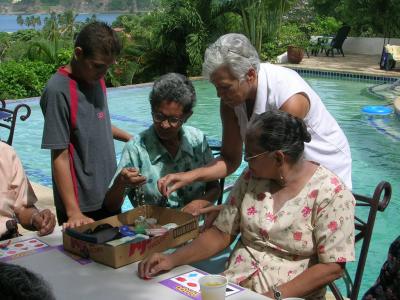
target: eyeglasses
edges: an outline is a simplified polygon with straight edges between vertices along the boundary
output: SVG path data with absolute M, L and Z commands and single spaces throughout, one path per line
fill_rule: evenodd
M 252 156 L 248 156 L 245 154 L 244 158 L 243 158 L 245 162 L 248 162 L 253 159 L 260 156 L 270 152 L 271 151 L 266 151 Z
M 183 124 L 185 120 L 184 118 L 180 118 L 172 116 L 170 117 L 164 115 L 164 114 L 157 112 L 152 112 L 152 116 L 154 121 L 158 123 L 161 123 L 167 120 L 169 125 L 172 127 L 177 127 Z

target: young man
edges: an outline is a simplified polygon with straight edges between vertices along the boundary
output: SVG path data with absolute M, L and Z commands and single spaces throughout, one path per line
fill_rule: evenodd
M 127 133 L 111 125 L 108 109 L 104 77 L 108 69 L 115 61 L 116 56 L 120 53 L 121 45 L 116 34 L 106 23 L 94 22 L 85 26 L 77 36 L 72 60 L 69 64 L 59 69 L 48 82 L 40 102 L 45 121 L 42 144 L 42 148 L 51 149 L 51 156 L 54 199 L 57 212 L 58 222 L 66 227 L 73 227 L 92 222 L 109 216 L 109 212 L 103 208 L 103 200 L 109 184 L 116 170 L 116 162 L 113 138 L 123 141 L 127 141 L 132 137 Z
M 36 196 L 22 166 L 21 162 L 13 148 L 6 143 L 0 142 L 0 207 L 0 240 L 9 239 L 18 236 L 18 232 L 17 221 L 25 228 L 29 230 L 37 230 L 40 235 L 46 235 L 52 233 L 55 225 L 55 216 L 47 209 L 40 211 L 34 205 L 37 201 Z

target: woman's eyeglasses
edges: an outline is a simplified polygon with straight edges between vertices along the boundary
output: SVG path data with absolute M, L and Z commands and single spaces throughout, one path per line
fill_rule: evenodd
M 184 118 L 180 118 L 172 116 L 169 117 L 164 115 L 164 114 L 157 112 L 152 112 L 152 116 L 154 121 L 158 123 L 161 123 L 167 120 L 169 125 L 172 127 L 177 127 L 183 124 L 185 120 Z
M 249 162 L 251 160 L 255 158 L 263 155 L 270 152 L 271 151 L 267 151 L 251 156 L 247 156 L 247 154 L 245 154 L 243 159 L 245 162 Z

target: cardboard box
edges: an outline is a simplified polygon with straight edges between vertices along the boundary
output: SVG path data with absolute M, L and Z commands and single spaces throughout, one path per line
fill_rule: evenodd
M 71 236 L 64 231 L 63 234 L 63 243 L 64 249 L 80 256 L 85 257 L 114 268 L 118 268 L 131 263 L 141 260 L 150 254 L 156 252 L 161 252 L 178 246 L 189 240 L 196 238 L 198 234 L 198 221 L 191 215 L 177 210 L 153 206 L 145 205 L 124 213 L 75 228 L 77 231 L 82 232 L 90 228 L 93 229 L 99 225 L 107 223 L 113 226 L 131 225 L 140 216 L 144 216 L 147 218 L 156 218 L 159 224 L 164 225 L 168 223 L 175 223 L 179 226 L 170 230 L 164 235 L 133 243 L 120 245 L 115 247 L 105 244 L 96 244 L 77 239 Z

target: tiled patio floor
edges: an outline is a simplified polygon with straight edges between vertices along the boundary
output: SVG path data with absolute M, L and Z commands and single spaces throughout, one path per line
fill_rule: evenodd
M 380 75 L 392 77 L 400 77 L 400 64 L 394 69 L 390 71 L 380 70 L 379 66 L 380 56 L 371 55 L 351 54 L 345 54 L 345 58 L 340 55 L 331 56 L 327 57 L 323 52 L 317 56 L 310 56 L 309 58 L 305 55 L 303 59 L 300 64 L 281 64 L 284 66 L 291 67 L 295 67 L 295 66 L 308 69 L 321 70 L 339 71 L 355 73 L 359 73 L 371 75 Z

